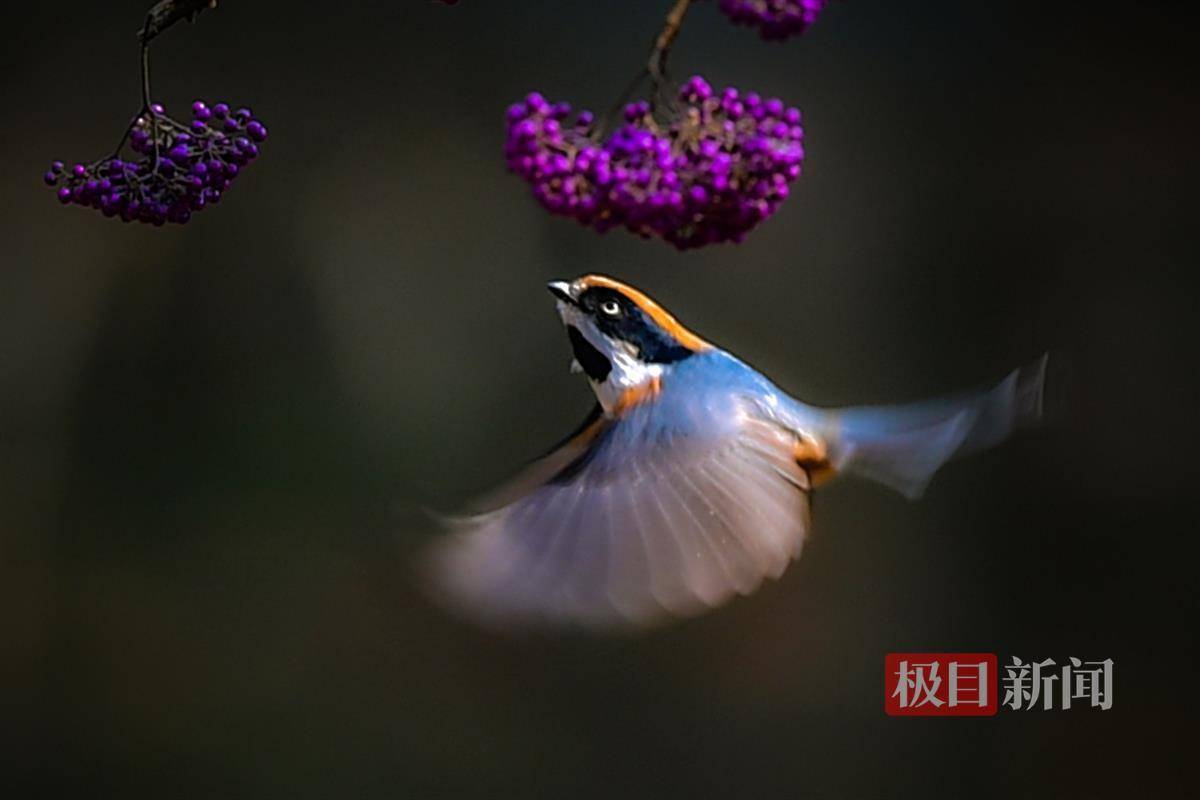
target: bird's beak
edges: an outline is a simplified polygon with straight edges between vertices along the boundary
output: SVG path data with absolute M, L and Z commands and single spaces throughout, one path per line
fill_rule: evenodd
M 552 281 L 547 284 L 547 289 L 558 299 L 571 305 L 575 305 L 576 301 L 571 284 L 565 281 Z

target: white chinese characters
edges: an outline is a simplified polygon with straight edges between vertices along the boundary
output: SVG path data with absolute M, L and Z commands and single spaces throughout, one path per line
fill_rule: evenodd
M 930 705 L 939 708 L 946 704 L 950 708 L 972 704 L 985 709 L 988 705 L 988 665 L 986 661 L 971 663 L 948 661 L 946 692 L 942 692 L 943 677 L 938 673 L 943 662 L 935 660 L 927 662 L 911 662 L 902 659 L 895 674 L 896 686 L 892 694 L 900 709 L 915 708 Z
M 1011 664 L 1003 667 L 1002 683 L 1004 690 L 1003 705 L 1014 710 L 1029 710 L 1037 708 L 1048 710 L 1055 708 L 1069 709 L 1076 703 L 1104 710 L 1112 708 L 1114 668 L 1113 660 L 1086 662 L 1072 656 L 1060 668 L 1053 659 L 1025 662 L 1013 655 Z

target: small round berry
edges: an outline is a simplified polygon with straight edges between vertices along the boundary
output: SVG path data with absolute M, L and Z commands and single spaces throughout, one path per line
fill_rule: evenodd
M 653 113 L 648 101 L 635 101 L 625 106 L 625 123 L 603 139 L 591 129 L 592 118 L 578 115 L 573 123 L 565 122 L 562 103 L 550 103 L 536 93 L 526 99 L 522 113 L 510 113 L 505 152 L 509 167 L 527 180 L 537 201 L 552 213 L 570 216 L 601 232 L 621 225 L 640 236 L 658 236 L 682 249 L 740 239 L 760 221 L 770 216 L 788 196 L 787 184 L 798 176 L 803 153 L 798 141 L 803 131 L 778 119 L 783 104 L 767 106 L 761 95 L 729 88 L 718 93 L 698 75 L 682 86 L 679 107 Z
M 54 188 L 60 201 L 97 209 L 106 216 L 156 225 L 187 222 L 193 212 L 218 201 L 243 166 L 260 152 L 256 143 L 266 139 L 266 127 L 251 117 L 249 109 L 240 109 L 232 116 L 227 105 L 212 109 L 199 100 L 192 104 L 193 118 L 188 124 L 168 118 L 159 104 L 154 104 L 136 120 L 129 133 L 130 146 L 138 156 L 127 161 L 113 156 L 90 166 L 75 163 L 66 174 L 66 185 L 61 181 L 64 165 L 54 161 L 42 179 Z M 217 127 L 228 129 L 229 133 L 249 128 L 244 136 L 228 136 Z M 153 120 L 161 117 L 155 127 L 162 132 L 155 140 L 151 127 Z M 206 120 L 215 117 L 222 123 L 206 124 Z

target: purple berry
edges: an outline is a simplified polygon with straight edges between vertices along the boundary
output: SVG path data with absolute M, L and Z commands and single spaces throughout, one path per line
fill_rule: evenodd
M 567 215 L 601 232 L 620 226 L 642 236 L 658 236 L 682 249 L 742 239 L 747 232 L 775 212 L 789 194 L 788 184 L 799 176 L 803 154 L 800 125 L 779 119 L 783 104 L 729 88 L 717 94 L 701 76 L 688 79 L 680 89 L 680 104 L 667 119 L 656 115 L 646 100 L 626 105 L 623 124 L 602 140 L 590 132 L 591 114 L 581 113 L 573 123 L 558 124 L 570 112 L 534 93 L 509 109 L 505 152 L 509 168 L 530 183 L 535 198 L 551 213 Z
M 734 23 L 758 28 L 761 38 L 768 40 L 781 40 L 804 33 L 816 20 L 829 0 L 719 0 L 719 8 Z
M 53 162 L 43 178 L 48 185 L 55 186 L 59 202 L 98 209 L 104 216 L 156 225 L 186 223 L 195 212 L 219 201 L 248 162 L 259 154 L 257 143 L 266 139 L 266 128 L 245 109 L 230 117 L 228 105 L 220 104 L 210 110 L 201 100 L 192 104 L 193 118 L 189 124 L 167 117 L 158 104 L 151 105 L 151 116 L 138 117 L 130 134 L 130 147 L 138 157 L 125 160 L 118 158 L 103 159 L 93 165 L 75 164 L 64 175 L 62 162 Z M 248 136 L 231 137 L 204 122 L 211 117 L 218 117 L 231 132 L 246 127 Z

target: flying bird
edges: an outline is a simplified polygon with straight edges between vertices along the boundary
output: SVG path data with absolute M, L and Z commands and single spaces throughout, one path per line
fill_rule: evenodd
M 574 353 L 572 368 L 585 374 L 598 401 L 577 430 L 484 501 L 482 511 L 447 521 L 451 530 L 433 542 L 427 561 L 438 597 L 479 622 L 495 625 L 554 623 L 591 627 L 635 627 L 698 614 L 755 590 L 766 577 L 777 578 L 800 552 L 810 527 L 810 497 L 814 488 L 842 473 L 867 477 L 915 499 L 937 470 L 951 458 L 990 447 L 1041 416 L 1046 357 L 1014 371 L 990 389 L 907 405 L 829 409 L 808 405 L 788 395 L 752 367 L 690 331 L 642 291 L 603 275 L 548 283 Z

